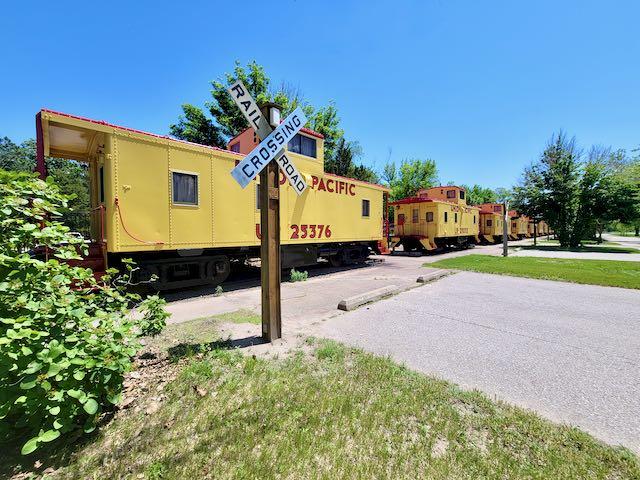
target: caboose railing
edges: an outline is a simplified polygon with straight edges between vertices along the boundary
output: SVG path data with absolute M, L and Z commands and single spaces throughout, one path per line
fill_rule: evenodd
M 95 239 L 99 244 L 103 244 L 106 242 L 105 235 L 105 205 L 101 204 L 91 210 L 92 218 L 92 227 L 95 226 L 96 230 L 97 238 Z

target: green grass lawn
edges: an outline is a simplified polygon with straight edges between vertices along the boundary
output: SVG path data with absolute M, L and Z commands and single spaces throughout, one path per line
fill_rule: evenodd
M 391 361 L 331 341 L 311 339 L 287 358 L 260 358 L 244 355 L 216 337 L 216 317 L 171 326 L 146 346 L 145 356 L 165 354 L 181 343 L 194 341 L 193 333 L 198 332 L 202 343 L 184 351 L 179 365 L 173 364 L 173 379 L 162 391 L 163 398 L 151 414 L 145 406 L 159 394 L 153 389 L 138 398 L 137 408 L 128 407 L 90 436 L 45 445 L 33 455 L 21 458 L 17 449 L 0 448 L 0 478 L 36 478 L 44 472 L 47 479 L 110 478 L 182 479 L 279 478 L 354 478 L 549 478 L 640 479 L 640 459 L 626 448 L 608 446 L 576 428 L 555 424 L 529 411 L 492 400 L 477 391 L 464 391 L 452 384 L 413 372 Z M 164 375 L 151 365 L 152 378 Z
M 640 262 L 597 260 L 567 259 L 532 257 L 504 257 L 484 255 L 468 255 L 445 259 L 432 263 L 423 266 L 474 271 L 484 273 L 490 273 L 569 282 L 640 289 Z
M 167 398 L 155 414 L 132 413 L 116 419 L 81 446 L 55 449 L 55 472 L 46 478 L 146 478 L 150 479 L 251 478 L 571 478 L 640 478 L 640 460 L 625 448 L 607 446 L 575 428 L 553 424 L 528 411 L 491 400 L 477 392 L 465 392 L 451 384 L 415 373 L 390 361 L 328 341 L 319 341 L 312 346 L 312 351 L 277 360 L 256 359 L 231 350 L 213 349 L 206 357 L 192 360 L 166 389 Z

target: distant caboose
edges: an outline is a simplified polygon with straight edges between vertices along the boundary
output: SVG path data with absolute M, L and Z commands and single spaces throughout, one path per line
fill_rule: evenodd
M 514 241 L 520 239 L 531 236 L 529 234 L 528 227 L 530 219 L 526 215 L 521 215 L 515 210 L 509 210 L 509 216 L 511 221 L 510 236 Z
M 499 203 L 486 203 L 477 206 L 480 208 L 480 237 L 490 244 L 502 240 L 504 219 L 504 205 Z
M 479 208 L 466 205 L 466 193 L 463 188 L 455 186 L 439 186 L 431 188 L 419 190 L 415 196 L 398 200 L 390 203 L 393 207 L 394 217 L 394 231 L 391 241 L 391 246 L 397 246 L 402 245 L 405 251 L 430 251 L 450 246 L 467 247 L 479 242 Z

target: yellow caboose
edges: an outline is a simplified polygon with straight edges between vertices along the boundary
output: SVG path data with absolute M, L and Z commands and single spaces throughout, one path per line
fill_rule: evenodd
M 504 208 L 503 204 L 497 203 L 486 203 L 477 206 L 480 208 L 480 216 L 479 233 L 482 239 L 489 243 L 497 242 L 502 240 L 504 219 Z
M 455 186 L 439 186 L 431 188 L 419 190 L 415 197 L 402 199 L 389 203 L 393 206 L 394 216 L 394 231 L 391 243 L 392 247 L 402 245 L 405 251 L 417 250 L 422 251 L 430 251 L 449 246 L 466 247 L 479 242 L 479 211 L 478 207 L 466 206 L 465 189 Z
M 509 216 L 511 221 L 510 236 L 511 239 L 516 240 L 524 238 L 529 236 L 528 231 L 529 218 L 524 215 L 520 215 L 516 210 L 509 211 Z
M 540 220 L 538 224 L 538 235 L 541 236 L 545 235 L 549 235 L 549 229 L 548 225 L 544 220 Z
M 91 219 L 91 266 L 100 258 L 104 261 L 98 269 L 116 265 L 125 257 L 134 259 L 140 268 L 141 280 L 153 274 L 159 276 L 156 286 L 161 289 L 220 283 L 228 277 L 231 262 L 259 256 L 260 226 L 257 179 L 243 189 L 231 178 L 230 172 L 242 157 L 241 153 L 195 144 L 84 118 L 43 109 L 37 116 L 38 170 L 44 175 L 44 156 L 50 156 L 88 163 L 90 175 Z M 382 186 L 324 173 L 323 135 L 304 128 L 288 146 L 289 155 L 306 178 L 309 188 L 299 197 L 282 176 L 280 189 L 282 258 L 283 268 L 312 264 L 324 257 L 334 264 L 358 262 L 367 258 L 371 249 L 380 252 L 387 247 L 383 232 L 383 202 L 388 189 Z

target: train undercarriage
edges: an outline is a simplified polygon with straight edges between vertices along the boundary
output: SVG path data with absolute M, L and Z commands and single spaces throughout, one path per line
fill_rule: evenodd
M 160 252 L 108 254 L 109 265 L 118 268 L 122 263 L 122 259 L 131 258 L 137 266 L 132 279 L 133 283 L 149 283 L 150 287 L 159 291 L 207 285 L 216 286 L 224 282 L 230 274 L 234 265 L 242 265 L 252 260 L 260 258 L 260 247 L 244 247 L 229 249 L 204 249 Z M 323 260 L 328 261 L 331 266 L 343 266 L 364 263 L 372 252 L 379 253 L 377 242 L 354 242 L 350 243 L 340 243 L 288 245 L 281 246 L 281 266 L 284 271 L 296 267 L 312 266 Z
M 406 236 L 394 237 L 391 244 L 395 248 L 402 246 L 404 251 L 409 252 L 420 252 L 424 253 L 433 252 L 439 252 L 445 249 L 450 248 L 466 249 L 475 247 L 478 237 L 471 236 L 437 237 L 439 238 L 430 239 L 423 237 L 411 235 L 404 235 Z

